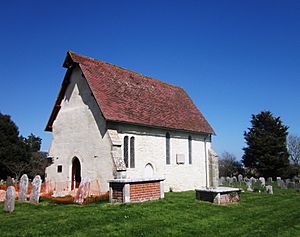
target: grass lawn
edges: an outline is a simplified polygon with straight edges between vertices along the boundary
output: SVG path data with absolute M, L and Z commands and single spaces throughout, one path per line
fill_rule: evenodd
M 219 206 L 195 200 L 195 192 L 167 193 L 164 200 L 132 204 L 110 204 L 105 201 L 82 206 L 71 204 L 59 204 L 43 199 L 40 204 L 20 203 L 16 202 L 15 212 L 8 214 L 0 210 L 0 236 L 120 236 L 234 236 L 300 236 L 300 194 L 292 190 L 275 190 L 275 195 L 270 195 L 261 193 L 241 193 L 241 203 L 225 206 Z M 0 203 L 0 209 L 3 210 L 3 203 Z

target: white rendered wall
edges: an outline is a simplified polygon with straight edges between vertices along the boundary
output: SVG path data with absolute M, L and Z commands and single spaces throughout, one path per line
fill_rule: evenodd
M 108 185 L 107 180 L 113 178 L 114 165 L 111 156 L 111 143 L 106 130 L 106 123 L 102 115 L 86 81 L 82 76 L 80 69 L 78 67 L 73 70 L 70 79 L 70 83 L 67 89 L 64 99 L 61 104 L 61 108 L 53 125 L 52 138 L 52 143 L 49 152 L 49 156 L 54 157 L 54 163 L 46 169 L 46 181 L 53 181 L 57 183 L 62 183 L 67 181 L 71 184 L 72 166 L 72 160 L 75 156 L 80 160 L 81 166 L 81 178 L 89 177 L 92 180 L 99 179 L 100 183 L 100 192 L 108 191 Z M 57 166 L 62 164 L 62 173 L 57 173 Z
M 145 177 L 145 166 L 149 163 L 151 163 L 154 169 L 154 176 L 163 176 L 165 179 L 165 191 L 170 191 L 171 188 L 174 191 L 179 191 L 192 190 L 206 185 L 205 152 L 205 144 L 204 140 L 207 135 L 196 134 L 174 131 L 163 130 L 154 128 L 148 128 L 136 126 L 124 125 L 116 125 L 120 136 L 123 142 L 124 136 L 135 137 L 135 168 L 127 168 L 127 178 L 134 178 Z M 166 132 L 170 133 L 170 155 L 171 165 L 166 165 Z M 192 138 L 192 164 L 189 164 L 188 145 L 188 138 L 189 134 Z M 184 154 L 185 160 L 184 164 L 176 164 L 176 154 Z M 208 138 L 206 144 L 206 155 L 211 145 L 210 136 Z

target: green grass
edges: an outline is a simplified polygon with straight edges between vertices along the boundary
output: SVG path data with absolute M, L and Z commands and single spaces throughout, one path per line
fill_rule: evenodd
M 71 204 L 59 204 L 43 199 L 40 204 L 20 203 L 16 202 L 15 212 L 8 214 L 0 211 L 0 236 L 120 236 L 236 236 L 300 236 L 300 194 L 292 190 L 275 190 L 274 196 L 262 193 L 241 193 L 241 203 L 224 206 L 219 206 L 195 200 L 195 192 L 167 193 L 164 200 L 132 204 L 110 204 L 104 201 L 82 206 Z M 0 207 L 3 211 L 3 202 Z

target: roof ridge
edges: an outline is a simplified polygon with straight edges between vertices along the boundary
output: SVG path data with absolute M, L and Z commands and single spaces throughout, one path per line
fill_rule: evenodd
M 111 63 L 87 56 L 79 54 L 71 50 L 68 50 L 67 52 L 86 59 L 92 61 L 94 63 L 99 64 L 103 63 L 117 68 L 129 72 L 140 75 L 141 76 L 145 78 L 159 82 L 163 84 L 165 84 L 169 86 L 175 87 L 175 88 L 184 90 L 181 86 L 173 85 L 175 84 L 168 83 L 152 77 L 147 76 L 141 73 L 134 71 L 130 69 L 125 68 Z

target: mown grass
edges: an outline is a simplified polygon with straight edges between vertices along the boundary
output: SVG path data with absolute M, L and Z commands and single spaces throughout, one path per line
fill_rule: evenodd
M 300 194 L 292 190 L 275 190 L 275 195 L 260 193 L 241 193 L 241 203 L 224 206 L 219 206 L 195 200 L 195 192 L 167 193 L 164 200 L 132 204 L 110 204 L 104 201 L 82 206 L 71 204 L 58 204 L 43 198 L 40 204 L 16 203 L 15 213 L 9 214 L 0 211 L 0 236 L 120 236 L 294 236 L 300 236 Z M 0 208 L 3 209 L 3 203 L 1 203 Z

